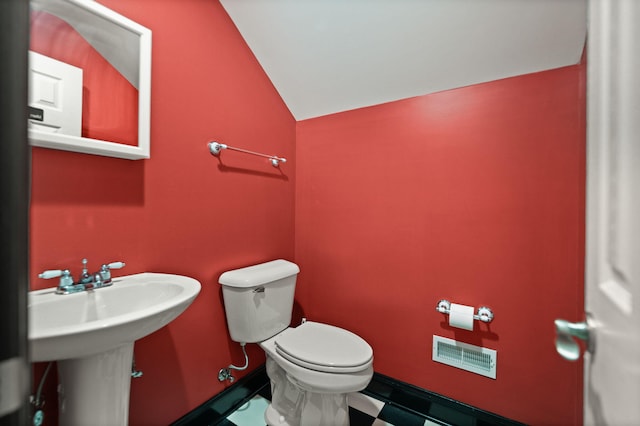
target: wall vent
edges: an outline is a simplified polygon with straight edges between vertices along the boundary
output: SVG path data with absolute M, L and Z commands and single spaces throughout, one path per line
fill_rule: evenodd
M 442 363 L 488 377 L 496 380 L 497 351 L 456 341 L 454 340 L 434 335 L 432 357 L 433 361 Z

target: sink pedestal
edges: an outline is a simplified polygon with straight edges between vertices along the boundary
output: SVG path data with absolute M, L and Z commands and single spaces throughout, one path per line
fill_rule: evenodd
M 131 373 L 131 368 L 133 357 L 133 343 L 128 343 L 95 355 L 58 361 L 59 391 L 58 399 L 59 405 L 59 425 L 64 426 L 85 426 L 89 425 L 100 426 L 128 425 L 129 402 Z

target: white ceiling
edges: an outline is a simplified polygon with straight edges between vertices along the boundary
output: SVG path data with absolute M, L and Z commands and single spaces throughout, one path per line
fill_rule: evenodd
M 469 85 L 575 64 L 580 60 L 585 42 L 587 21 L 587 0 L 219 0 L 222 4 L 296 119 L 300 120 Z

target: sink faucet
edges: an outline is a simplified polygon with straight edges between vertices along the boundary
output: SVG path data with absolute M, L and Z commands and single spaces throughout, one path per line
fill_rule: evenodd
M 60 277 L 59 283 L 55 293 L 59 294 L 70 294 L 109 286 L 112 284 L 111 273 L 111 269 L 119 269 L 125 266 L 125 262 L 114 262 L 102 265 L 99 271 L 92 273 L 88 273 L 87 262 L 86 258 L 82 260 L 83 266 L 82 272 L 77 281 L 74 282 L 72 275 L 68 269 L 60 270 L 47 270 L 38 275 L 39 278 L 47 279 Z

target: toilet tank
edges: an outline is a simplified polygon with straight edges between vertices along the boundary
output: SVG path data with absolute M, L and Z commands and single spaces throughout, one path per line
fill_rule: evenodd
M 292 315 L 295 287 L 299 267 L 294 263 L 280 259 L 272 261 L 225 272 L 220 276 L 219 281 L 221 285 L 228 328 L 232 340 L 242 343 L 251 343 L 260 342 L 269 338 L 290 326 Z

